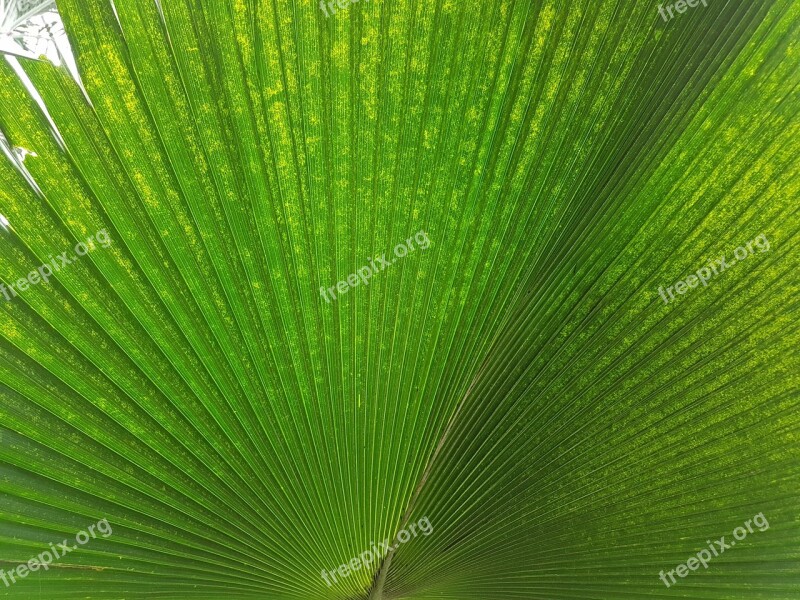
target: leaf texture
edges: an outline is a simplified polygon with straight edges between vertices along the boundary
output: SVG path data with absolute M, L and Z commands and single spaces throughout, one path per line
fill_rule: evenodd
M 800 142 L 800 5 L 790 0 L 703 3 L 665 22 L 650 2 L 365 0 L 326 17 L 318 5 L 292 0 L 58 0 L 84 86 L 48 62 L 23 61 L 47 114 L 8 64 L 0 62 L 0 129 L 13 147 L 30 151 L 22 164 L 37 188 L 9 160 L 0 160 L 0 280 L 8 286 L 101 230 L 112 240 L 0 304 L 0 565 L 6 572 L 105 517 L 114 529 L 0 591 L 7 598 L 111 598 L 440 599 L 799 598 L 800 360 L 798 341 Z M 658 577 L 761 511 L 769 526 L 668 589 Z M 401 545 L 386 558 L 327 584 L 322 576 L 425 516 L 434 530 Z M 748 257 L 665 304 L 658 292 L 749 243 Z M 337 284 L 383 256 L 392 264 L 343 289 Z M 770 248 L 751 245 L 762 234 Z

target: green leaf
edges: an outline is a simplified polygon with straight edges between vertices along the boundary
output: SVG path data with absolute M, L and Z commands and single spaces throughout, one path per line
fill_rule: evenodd
M 800 5 L 790 0 L 669 5 L 672 19 L 643 2 L 374 0 L 342 5 L 260 0 L 58 0 L 82 82 L 44 60 L 21 62 L 47 113 L 8 63 L 0 63 L 0 130 L 23 162 L 0 161 L 0 317 L 0 598 L 121 598 L 438 599 L 798 598 L 800 443 L 799 235 L 800 151 Z M 702 568 L 675 569 L 749 521 L 747 535 Z M 65 540 L 77 548 L 23 577 L 17 567 Z M 76 539 L 106 518 L 113 533 Z M 371 561 L 357 562 L 363 552 L 404 541 Z M 769 527 L 751 526 L 760 513 Z

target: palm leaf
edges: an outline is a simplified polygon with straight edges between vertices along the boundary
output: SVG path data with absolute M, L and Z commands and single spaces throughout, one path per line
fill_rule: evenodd
M 0 128 L 12 146 L 30 151 L 20 168 L 0 160 L 1 279 L 7 286 L 102 230 L 112 240 L 0 304 L 0 565 L 6 572 L 105 517 L 114 530 L 0 590 L 8 598 L 451 598 L 800 598 L 798 575 L 798 261 L 799 5 L 788 0 L 700 4 L 666 22 L 649 3 L 625 2 L 360 2 L 329 16 L 309 3 L 205 0 L 59 0 L 85 91 L 63 69 L 35 60 L 21 63 L 49 112 L 47 117 L 9 65 L 0 63 Z M 762 511 L 770 525 L 668 589 L 658 576 Z M 434 529 L 329 585 L 322 576 L 425 517 Z M 658 292 L 750 242 L 747 258 L 666 304 Z M 344 292 L 335 286 L 384 253 L 394 264 Z M 415 247 L 403 258 L 394 253 L 398 243 Z

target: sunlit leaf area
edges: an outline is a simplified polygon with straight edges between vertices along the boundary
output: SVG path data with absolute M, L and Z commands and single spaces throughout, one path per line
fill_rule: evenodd
M 0 510 L 0 598 L 32 600 L 453 600 L 800 599 L 800 3 L 793 0 L 574 0 L 55 0 L 0 0 Z

